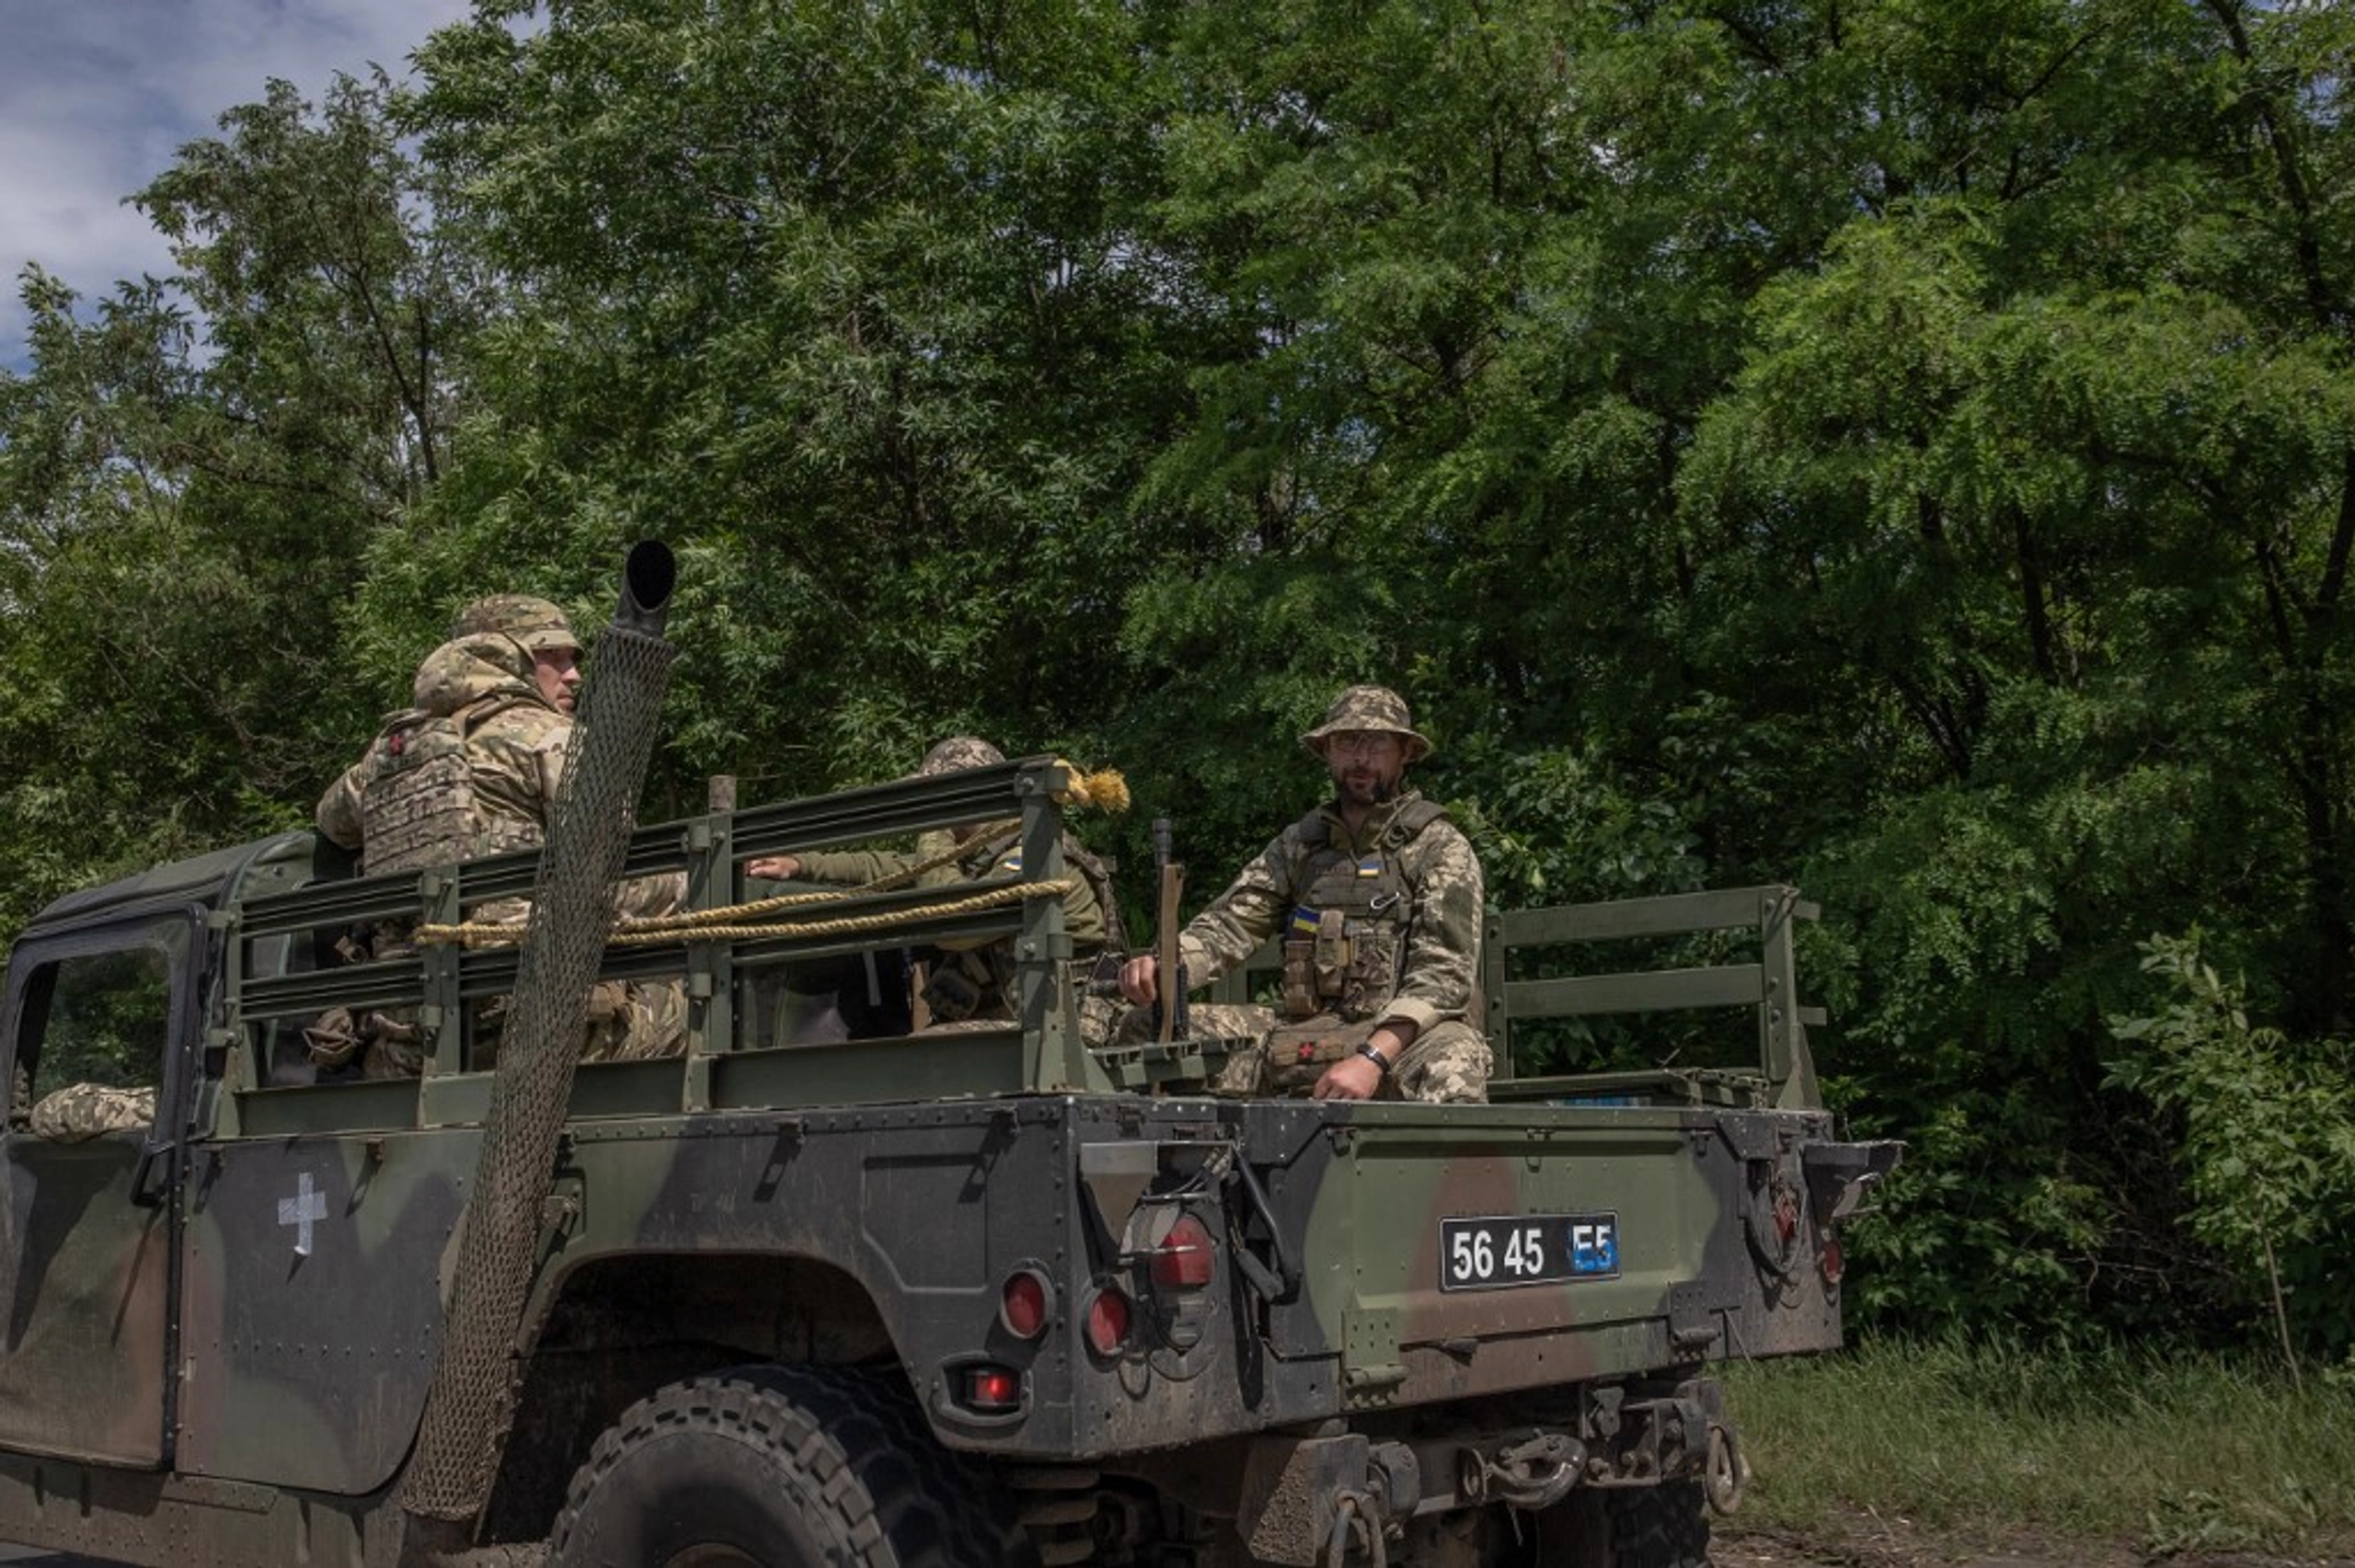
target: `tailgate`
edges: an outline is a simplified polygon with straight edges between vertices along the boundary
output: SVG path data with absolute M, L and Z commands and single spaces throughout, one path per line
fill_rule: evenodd
M 1877 1166 L 1876 1145 L 1835 1144 L 1824 1113 L 1669 1107 L 1451 1106 L 1355 1105 L 1322 1124 L 1264 1177 L 1274 1218 L 1299 1265 L 1299 1288 L 1264 1320 L 1268 1352 L 1285 1362 L 1339 1356 L 1343 1402 L 1352 1406 L 1419 1402 L 1647 1372 L 1709 1358 L 1825 1350 L 1841 1343 L 1839 1217 L 1895 1158 L 1892 1147 Z

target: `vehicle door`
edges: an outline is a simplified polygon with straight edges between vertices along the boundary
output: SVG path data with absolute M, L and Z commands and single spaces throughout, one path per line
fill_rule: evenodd
M 11 956 L 0 1024 L 0 1066 L 12 1091 L 0 1159 L 0 1447 L 113 1464 L 155 1468 L 169 1464 L 175 1415 L 173 1316 L 178 1263 L 179 1141 L 204 944 L 200 910 L 189 908 L 20 940 Z M 51 1106 L 97 1107 L 99 1116 L 33 1115 L 44 1099 L 84 1085 Z M 136 1096 L 91 1090 L 150 1090 L 161 1108 L 152 1121 L 131 1122 L 145 1104 Z

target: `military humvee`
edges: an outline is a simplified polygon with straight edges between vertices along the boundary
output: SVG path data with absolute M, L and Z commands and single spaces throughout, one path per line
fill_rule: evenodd
M 1706 1503 L 1731 1505 L 1745 1471 L 1709 1361 L 1830 1349 L 1840 1342 L 1840 1223 L 1896 1153 L 1839 1139 L 1816 1097 L 1790 936 L 1809 909 L 1783 887 L 1505 914 L 1488 929 L 1485 990 L 1502 1073 L 1487 1107 L 1223 1099 L 1203 1092 L 1231 1042 L 1187 1039 L 1092 1051 L 1081 1039 L 1060 900 L 1017 886 L 1059 876 L 1063 765 L 1039 759 L 636 830 L 626 873 L 685 872 L 695 909 L 735 905 L 750 857 L 1017 817 L 1027 870 L 949 889 L 887 889 L 603 953 L 604 977 L 683 983 L 692 1010 L 684 1057 L 581 1064 L 563 1081 L 550 1165 L 521 1197 L 529 1238 L 511 1320 L 488 1334 L 487 1454 L 436 1551 L 448 1559 L 612 1564 L 1688 1564 L 1703 1561 Z M 464 1230 L 481 1223 L 499 1080 L 471 1059 L 486 1001 L 518 988 L 517 950 L 437 943 L 407 958 L 342 963 L 338 943 L 370 922 L 433 921 L 534 889 L 540 851 L 370 879 L 304 832 L 214 853 L 59 900 L 22 933 L 9 956 L 0 1057 L 39 1096 L 99 1031 L 145 1043 L 160 1107 L 153 1126 L 64 1143 L 1 1132 L 0 1537 L 152 1564 L 363 1564 L 418 1559 L 403 1501 L 439 1446 L 428 1394 L 453 1361 Z M 1018 1023 L 831 1043 L 789 1038 L 778 983 L 797 967 L 1009 934 L 1018 945 Z M 1668 1007 L 1733 1009 L 1748 1060 L 1540 1080 L 1509 1076 L 1515 1034 Z M 404 1009 L 427 1042 L 421 1077 L 333 1080 L 313 1066 L 302 1031 L 330 1007 Z M 1711 929 L 1740 933 L 1746 957 L 1662 973 L 1593 973 L 1566 956 L 1585 944 Z

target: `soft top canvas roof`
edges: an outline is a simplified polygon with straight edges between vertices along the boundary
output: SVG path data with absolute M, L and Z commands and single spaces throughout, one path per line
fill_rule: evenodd
M 317 836 L 307 830 L 283 834 L 155 866 L 109 884 L 68 893 L 43 909 L 20 933 L 29 936 L 145 907 L 195 903 L 217 909 L 232 895 L 244 874 L 254 865 L 311 859 Z

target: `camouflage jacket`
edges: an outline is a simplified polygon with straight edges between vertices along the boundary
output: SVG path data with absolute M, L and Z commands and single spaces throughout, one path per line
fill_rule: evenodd
M 815 852 L 797 856 L 802 878 L 833 885 L 856 887 L 890 876 L 949 852 L 953 843 L 946 830 L 922 834 L 913 853 L 880 851 Z M 1078 885 L 1063 898 L 1066 929 L 1075 951 L 1086 956 L 1104 949 L 1108 943 L 1108 922 L 1103 903 L 1075 861 L 1075 853 L 1086 853 L 1066 833 L 1064 840 L 1066 873 L 1077 878 Z M 934 888 L 988 876 L 998 871 L 1020 871 L 1018 856 L 1010 849 L 1001 849 L 1013 824 L 989 825 L 971 843 L 972 853 L 924 874 L 917 885 Z
M 524 845 L 543 843 L 563 773 L 575 720 L 547 704 L 536 687 L 529 653 L 511 636 L 485 633 L 447 642 L 422 661 L 412 689 L 413 708 L 391 715 L 371 750 L 332 784 L 317 804 L 315 821 L 322 834 L 339 845 L 362 852 L 362 799 L 385 735 L 418 714 L 452 719 L 463 726 L 473 802 L 486 840 Z M 631 883 L 620 908 L 626 915 L 672 913 L 684 903 L 684 879 L 675 876 Z
M 1461 1021 L 1478 1031 L 1485 1022 L 1474 1013 L 1485 903 L 1482 872 L 1469 841 L 1453 824 L 1442 818 L 1391 852 L 1412 900 L 1397 989 L 1380 1015 L 1413 1023 L 1420 1032 L 1444 1021 Z M 1333 802 L 1285 830 L 1212 904 L 1188 924 L 1178 944 L 1190 986 L 1200 987 L 1245 962 L 1267 940 L 1285 931 L 1307 891 L 1305 870 L 1317 847 L 1312 841 L 1311 824 L 1318 825 L 1331 846 L 1350 854 L 1378 853 L 1393 818 L 1420 796 L 1411 790 L 1370 814 L 1361 833 L 1352 835 Z
M 419 715 L 454 719 L 465 727 L 468 762 L 477 808 L 520 842 L 541 842 L 561 777 L 573 721 L 543 701 L 531 677 L 528 655 L 511 638 L 486 635 L 446 642 L 421 664 L 412 690 L 413 708 L 389 715 L 377 742 L 328 788 L 316 809 L 319 831 L 346 849 L 362 849 L 362 798 L 385 734 Z

